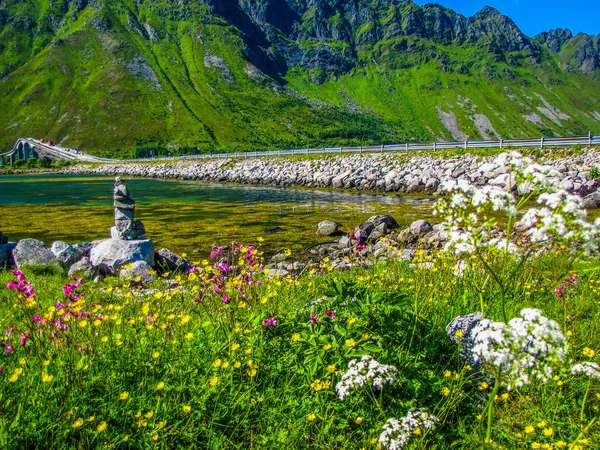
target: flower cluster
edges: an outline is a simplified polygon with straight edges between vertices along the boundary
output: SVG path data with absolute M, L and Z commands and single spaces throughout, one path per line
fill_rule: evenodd
M 75 302 L 79 301 L 84 295 L 77 290 L 82 286 L 83 279 L 79 278 L 75 283 L 68 283 L 64 285 L 63 289 L 63 293 L 70 301 Z
M 570 194 L 557 182 L 559 173 L 551 167 L 537 164 L 531 159 L 523 156 L 516 152 L 501 154 L 491 166 L 507 168 L 510 172 L 506 174 L 507 187 L 489 186 L 477 187 L 464 180 L 443 184 L 441 188 L 453 194 L 448 198 L 442 200 L 436 204 L 434 211 L 445 219 L 445 224 L 450 233 L 446 250 L 453 250 L 458 254 L 475 252 L 479 248 L 495 247 L 508 253 L 519 255 L 525 253 L 509 237 L 492 239 L 489 232 L 495 227 L 496 222 L 485 215 L 491 211 L 504 213 L 515 230 L 527 237 L 530 244 L 540 247 L 548 245 L 551 241 L 568 245 L 573 249 L 580 249 L 586 254 L 598 253 L 600 243 L 600 219 L 591 223 L 586 220 L 586 213 L 582 208 L 582 198 Z M 540 207 L 527 209 L 519 221 L 514 220 L 528 200 L 535 196 Z M 509 234 L 514 230 L 508 229 Z
M 347 371 L 342 375 L 341 380 L 335 387 L 338 396 L 342 401 L 349 395 L 351 391 L 364 386 L 370 384 L 375 388 L 380 389 L 386 384 L 391 384 L 396 380 L 397 367 L 380 364 L 369 355 L 365 355 L 359 360 L 354 360 L 350 361 Z
M 565 295 L 570 293 L 569 287 L 576 285 L 577 285 L 577 275 L 575 274 L 565 280 L 565 283 L 554 289 L 555 293 L 557 297 L 562 299 L 566 296 Z
M 27 280 L 25 276 L 21 270 L 15 270 L 11 273 L 18 279 L 12 280 L 7 284 L 7 289 L 16 291 L 24 297 L 24 298 L 34 300 L 36 296 L 35 290 L 31 282 Z
M 551 378 L 553 369 L 553 364 L 565 360 L 567 347 L 567 341 L 557 323 L 544 317 L 539 310 L 526 308 L 521 311 L 521 317 L 512 319 L 508 324 L 501 322 L 495 322 L 488 319 L 483 320 L 473 329 L 472 333 L 474 344 L 472 348 L 473 358 L 475 362 L 483 365 L 485 371 L 495 376 L 509 389 L 529 384 L 532 376 L 545 382 Z
M 576 365 L 572 367 L 571 371 L 573 375 L 581 374 L 582 373 L 586 375 L 591 378 L 600 379 L 600 367 L 597 363 L 591 362 L 583 362 Z
M 389 419 L 383 426 L 383 430 L 379 438 L 379 443 L 386 448 L 393 450 L 403 449 L 410 441 L 413 435 L 421 435 L 424 430 L 429 430 L 434 429 L 439 420 L 434 416 L 430 414 L 424 409 L 414 409 L 409 411 L 405 417 L 399 420 L 393 418 Z

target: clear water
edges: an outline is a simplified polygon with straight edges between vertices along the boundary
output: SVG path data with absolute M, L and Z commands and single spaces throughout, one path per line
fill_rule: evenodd
M 432 198 L 395 195 L 380 195 L 318 190 L 253 187 L 229 184 L 211 184 L 187 181 L 144 179 L 125 179 L 126 184 L 136 203 L 136 217 L 144 222 L 148 237 L 153 240 L 158 248 L 165 246 L 177 252 L 207 254 L 213 243 L 226 244 L 234 240 L 255 244 L 259 235 L 265 240 L 263 247 L 272 251 L 288 247 L 298 251 L 320 241 L 330 240 L 315 236 L 316 224 L 325 218 L 343 223 L 342 230 L 349 231 L 370 216 L 378 214 L 391 214 L 402 225 L 407 225 L 414 220 L 431 217 Z M 113 221 L 112 199 L 113 179 L 109 177 L 82 175 L 13 175 L 0 177 L 0 229 L 13 241 L 28 237 L 39 239 L 49 244 L 56 240 L 63 240 L 69 243 L 107 238 Z M 280 227 L 284 232 L 270 234 L 264 230 Z

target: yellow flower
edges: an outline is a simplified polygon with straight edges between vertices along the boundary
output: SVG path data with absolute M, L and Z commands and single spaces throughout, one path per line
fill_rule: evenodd
M 486 382 L 482 382 L 479 386 L 479 390 L 483 391 L 489 389 L 489 384 Z
M 556 448 L 561 449 L 567 448 L 568 445 L 567 442 L 561 440 L 555 443 Z
M 238 361 L 234 363 L 234 368 L 239 369 L 241 367 L 241 363 Z
M 525 427 L 524 431 L 526 434 L 530 434 L 535 432 L 535 428 L 533 426 L 529 425 L 526 427 Z
M 543 429 L 543 435 L 547 437 L 550 437 L 554 435 L 554 430 L 551 428 L 547 428 Z
M 73 421 L 72 428 L 76 429 L 81 427 L 82 426 L 84 422 L 82 418 L 78 418 L 74 423 Z
M 231 351 L 233 352 L 240 348 L 240 345 L 236 343 L 232 343 L 234 344 L 231 344 Z
M 162 298 L 163 296 L 163 292 L 161 291 L 159 291 L 154 294 L 154 298 L 158 300 Z
M 350 325 L 354 324 L 357 320 L 356 318 L 351 318 L 348 320 L 348 324 Z
M 449 370 L 447 370 L 445 371 L 443 376 L 446 378 L 448 378 L 452 377 L 452 372 Z
M 572 330 L 568 330 L 566 334 L 568 337 L 572 337 L 573 336 L 573 332 Z M 558 441 L 561 442 L 563 441 Z
M 158 391 L 163 390 L 165 385 L 162 381 L 157 384 L 156 389 Z
M 184 337 L 185 339 L 189 341 L 189 340 L 193 339 L 194 335 L 194 334 L 190 332 L 191 333 L 187 333 Z
M 156 360 L 157 359 L 159 358 L 160 354 L 159 352 L 153 352 L 152 355 L 152 359 Z
M 546 421 L 542 421 L 537 424 L 538 429 L 539 428 L 542 429 L 546 427 L 547 425 Z
M 120 400 L 124 401 L 128 399 L 129 395 L 130 394 L 126 391 L 122 393 L 121 392 L 120 397 L 119 395 Z
M 501 396 L 502 400 L 507 401 L 509 399 L 510 395 L 509 393 L 503 393 Z
M 102 321 L 98 319 L 96 319 L 93 323 L 94 326 L 97 327 L 101 325 Z
M 45 360 L 42 362 L 42 366 L 46 367 L 47 366 L 51 363 L 50 362 L 49 360 Z
M 345 342 L 345 346 L 349 348 L 352 348 L 356 346 L 356 343 L 354 339 L 347 339 Z
M 211 377 L 209 380 L 209 385 L 212 387 L 216 386 L 218 383 L 218 377 Z
M 90 423 L 95 421 L 95 416 L 91 416 L 87 419 L 88 420 L 86 421 Z
M 99 433 L 103 432 L 107 427 L 107 423 L 105 421 L 101 421 L 96 428 Z
M 145 418 L 149 420 L 150 419 L 154 416 L 154 412 L 152 411 L 150 411 L 145 414 L 144 415 Z
M 334 373 L 336 370 L 336 366 L 337 365 L 333 364 L 328 366 L 327 367 L 326 369 L 328 373 Z
M 531 448 L 534 449 L 541 449 L 542 447 L 540 443 L 536 442 L 535 442 L 531 444 Z
M 8 381 L 11 383 L 15 383 L 14 382 L 18 381 L 19 376 L 15 373 L 14 373 L 9 377 Z
M 422 431 L 420 427 L 418 427 L 414 429 L 413 432 L 415 435 L 420 436 L 422 435 Z
M 138 419 L 140 418 L 142 414 L 141 415 L 141 411 L 139 411 L 135 414 L 135 418 Z
M 229 367 L 230 363 L 227 361 L 225 361 L 221 366 L 222 369 L 227 369 Z
M 362 417 L 358 417 L 355 419 L 355 423 L 358 425 L 360 425 L 364 422 L 364 418 Z
M 582 352 L 585 357 L 589 358 L 593 358 L 596 354 L 596 352 L 592 349 L 588 347 L 585 347 Z
M 109 338 L 107 336 L 103 336 L 101 339 L 101 342 L 105 343 L 108 342 Z
M 219 368 L 221 366 L 222 362 L 220 359 L 218 359 L 216 360 L 212 363 L 213 368 L 214 367 L 215 368 Z
M 257 375 L 257 371 L 256 369 L 252 369 L 248 371 L 248 376 L 252 378 L 253 378 Z
M 299 333 L 294 333 L 291 338 L 292 342 L 296 342 L 299 341 L 301 337 Z
M 361 335 L 362 340 L 368 340 L 370 339 L 370 335 L 365 333 L 366 334 L 362 334 L 362 337 Z
M 88 321 L 87 320 L 83 320 L 79 323 L 79 327 L 82 328 L 83 328 L 87 327 L 88 323 Z
M 41 379 L 42 383 L 47 383 L 52 381 L 53 380 L 53 376 L 51 375 L 44 374 Z
M 464 332 L 463 332 L 459 330 L 460 331 L 455 332 L 455 337 L 460 338 L 462 338 L 464 336 Z
M 323 350 L 327 351 L 331 349 L 332 347 L 332 345 L 330 344 L 326 344 L 323 346 Z
M 152 440 L 156 442 L 157 440 L 158 442 L 159 437 L 158 433 L 154 433 L 152 437 Z
M 244 350 L 244 352 L 246 355 L 250 355 L 252 353 L 252 349 L 250 348 L 248 348 Z
M 191 412 L 192 407 L 188 405 L 184 405 L 182 408 L 183 412 L 187 414 Z
M 444 387 L 443 389 L 442 387 L 442 394 L 445 396 L 449 396 L 451 392 L 451 391 L 448 387 Z
M 316 420 L 316 415 L 312 413 L 307 415 L 307 421 L 312 422 Z

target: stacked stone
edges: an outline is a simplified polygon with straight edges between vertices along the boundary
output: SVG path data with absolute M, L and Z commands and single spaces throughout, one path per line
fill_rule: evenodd
M 132 240 L 137 239 L 145 233 L 145 228 L 141 221 L 134 219 L 135 205 L 135 201 L 131 198 L 127 188 L 120 177 L 116 177 L 114 191 L 114 204 L 115 226 L 111 228 L 111 238 L 119 240 Z

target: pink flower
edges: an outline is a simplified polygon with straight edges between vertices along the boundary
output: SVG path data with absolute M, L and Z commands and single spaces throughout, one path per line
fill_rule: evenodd
M 38 315 L 34 315 L 33 319 L 35 323 L 39 323 L 41 321 L 41 317 Z
M 13 346 L 11 345 L 7 345 L 9 346 L 6 346 L 5 350 L 7 354 L 11 353 L 13 349 Z
M 325 316 L 331 318 L 329 319 L 334 319 L 336 315 L 336 311 L 330 310 L 325 313 Z
M 222 301 L 227 304 L 228 303 L 230 302 L 230 298 L 228 296 L 224 295 L 222 297 Z
M 316 324 L 317 320 L 317 313 L 313 313 L 311 316 L 311 325 L 312 325 Z
M 263 325 L 266 326 L 271 326 L 275 327 L 277 324 L 276 319 L 275 321 L 274 317 L 269 317 L 271 318 L 265 319 L 263 321 Z
M 27 337 L 23 334 L 20 334 L 20 345 L 24 346 L 25 345 L 27 341 Z

